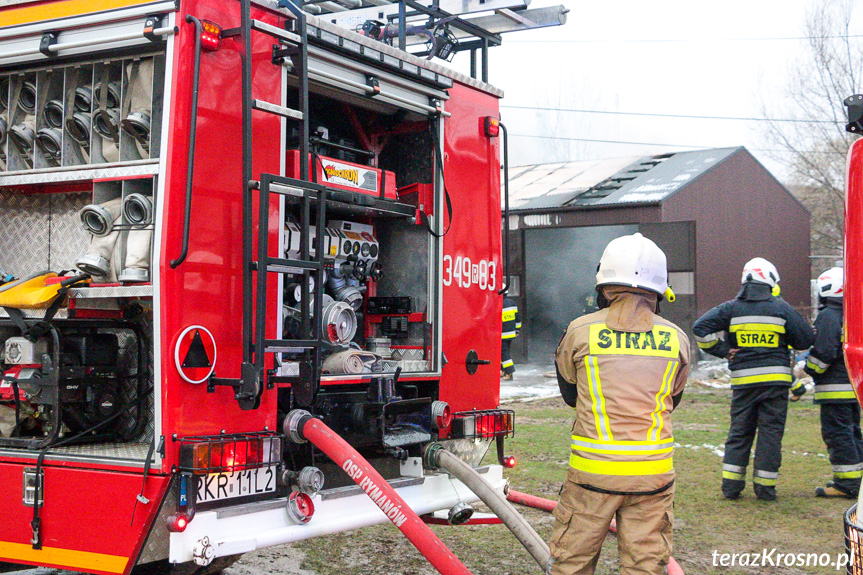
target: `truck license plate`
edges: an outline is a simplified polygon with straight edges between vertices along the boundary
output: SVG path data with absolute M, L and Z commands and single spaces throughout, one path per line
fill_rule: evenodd
M 203 503 L 253 495 L 259 495 L 276 491 L 276 465 L 262 468 L 244 470 L 226 473 L 213 473 L 199 479 L 197 494 L 197 503 Z

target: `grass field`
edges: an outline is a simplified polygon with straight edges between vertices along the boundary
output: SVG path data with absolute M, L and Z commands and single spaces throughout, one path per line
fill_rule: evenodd
M 724 501 L 719 490 L 721 454 L 729 421 L 730 391 L 691 386 L 673 417 L 675 440 L 682 446 L 675 450 L 675 467 L 678 472 L 674 530 L 675 546 L 674 555 L 688 575 L 837 573 L 833 567 L 726 567 L 713 565 L 713 553 L 758 553 L 776 548 L 776 553 L 829 553 L 832 559 L 842 552 L 842 515 L 852 501 L 815 499 L 814 488 L 830 480 L 830 467 L 820 435 L 818 408 L 812 405 L 810 395 L 789 407 L 777 501 L 769 503 L 756 500 L 749 482 L 741 500 Z M 556 500 L 566 470 L 572 411 L 557 398 L 509 405 L 516 410 L 517 434 L 508 443 L 508 451 L 517 457 L 519 465 L 507 473 L 513 489 Z M 435 572 L 392 525 L 381 526 L 301 543 L 292 547 L 302 558 L 301 567 L 311 573 L 322 575 L 431 575 Z M 538 567 L 503 526 L 434 527 L 434 530 L 475 575 L 540 574 Z M 617 573 L 616 540 L 608 536 L 597 573 L 604 574 Z M 523 510 L 527 519 L 547 541 L 554 521 L 549 514 L 533 510 Z

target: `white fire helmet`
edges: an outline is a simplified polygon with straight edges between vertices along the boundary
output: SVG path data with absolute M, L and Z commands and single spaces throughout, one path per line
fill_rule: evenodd
M 635 234 L 619 237 L 608 243 L 601 257 L 596 276 L 596 286 L 615 285 L 635 287 L 656 293 L 672 302 L 675 297 L 667 282 L 667 261 L 664 252 L 652 241 L 639 233 Z
M 833 267 L 820 274 L 816 281 L 818 295 L 821 297 L 843 298 L 844 294 L 844 272 L 843 268 L 837 267 Z
M 764 258 L 757 257 L 748 261 L 744 266 L 741 279 L 741 283 L 745 283 L 749 281 L 753 281 L 763 283 L 775 288 L 780 279 L 779 274 L 775 266 Z

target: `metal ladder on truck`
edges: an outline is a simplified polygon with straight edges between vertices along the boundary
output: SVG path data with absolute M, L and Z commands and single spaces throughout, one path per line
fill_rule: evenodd
M 242 72 L 243 140 L 243 256 L 244 260 L 243 291 L 245 302 L 255 302 L 254 308 L 245 305 L 243 316 L 243 358 L 240 380 L 210 381 L 214 385 L 232 385 L 241 409 L 256 409 L 260 403 L 268 354 L 279 353 L 299 357 L 299 376 L 281 379 L 291 383 L 294 404 L 300 407 L 312 407 L 320 384 L 322 353 L 335 347 L 324 338 L 323 324 L 324 231 L 328 206 L 350 211 L 357 209 L 364 213 L 372 212 L 393 217 L 415 217 L 415 207 L 385 199 L 383 183 L 379 198 L 328 187 L 316 182 L 309 160 L 315 156 L 310 147 L 309 108 L 309 54 L 305 13 L 290 1 L 280 3 L 294 14 L 294 19 L 290 20 L 291 30 L 283 29 L 251 18 L 251 0 L 241 0 L 241 29 L 230 30 L 230 34 L 243 36 Z M 263 173 L 258 181 L 253 179 L 252 162 L 252 111 L 271 113 L 299 123 L 300 179 Z M 298 85 L 298 110 L 253 98 L 251 91 L 251 36 L 253 32 L 269 35 L 278 42 L 273 48 L 273 63 L 279 65 L 288 58 Z M 268 274 L 296 274 L 302 273 L 299 336 L 295 339 L 266 339 Z M 269 256 L 269 205 L 272 194 L 277 194 L 299 210 L 300 254 L 298 259 Z M 312 206 L 316 208 L 314 223 L 317 230 L 318 245 L 314 257 L 310 256 L 314 242 L 311 234 Z M 258 201 L 257 233 L 253 211 L 256 192 Z M 314 290 L 307 289 L 313 279 Z
M 316 228 L 323 231 L 326 218 L 327 188 L 309 181 L 309 84 L 308 53 L 305 15 L 294 3 L 283 3 L 294 15 L 293 30 L 282 29 L 251 18 L 251 0 L 241 0 L 242 71 L 243 178 L 245 187 L 243 197 L 243 290 L 245 302 L 254 302 L 254 308 L 245 305 L 243 315 L 243 359 L 240 382 L 235 388 L 235 396 L 243 410 L 259 408 L 266 367 L 265 360 L 269 353 L 287 353 L 301 355 L 299 376 L 292 382 L 294 401 L 300 407 L 312 406 L 320 382 L 321 352 L 326 345 L 321 328 L 324 268 L 324 250 L 319 246 L 314 257 L 310 256 L 312 245 L 310 226 L 312 204 L 316 204 Z M 259 182 L 253 179 L 252 164 L 252 114 L 255 110 L 283 117 L 300 124 L 300 179 L 294 179 L 272 174 L 261 174 Z M 273 50 L 273 64 L 281 65 L 284 58 L 290 59 L 299 84 L 298 110 L 257 99 L 252 97 L 251 36 L 253 32 L 267 34 L 276 40 Z M 266 339 L 268 280 L 270 274 L 294 274 L 302 272 L 300 307 L 301 316 L 299 337 L 295 339 Z M 287 203 L 299 204 L 301 233 L 299 259 L 269 256 L 269 207 L 272 194 L 282 195 Z M 258 200 L 257 234 L 254 219 L 254 198 L 256 191 Z M 309 281 L 314 281 L 314 295 L 310 303 Z M 255 258 L 254 240 L 258 239 Z

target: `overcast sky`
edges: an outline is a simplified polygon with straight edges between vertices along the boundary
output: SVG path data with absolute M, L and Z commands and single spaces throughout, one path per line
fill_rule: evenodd
M 570 13 L 564 26 L 503 35 L 503 45 L 490 50 L 490 83 L 506 91 L 501 104 L 501 116 L 511 135 L 510 156 L 512 165 L 634 155 L 638 156 L 704 147 L 745 146 L 781 179 L 783 166 L 767 157 L 763 122 L 601 114 L 524 109 L 538 107 L 619 112 L 755 118 L 761 117 L 761 104 L 781 101 L 791 63 L 805 54 L 805 16 L 817 0 L 726 0 L 720 3 L 686 0 L 563 0 Z M 853 33 L 863 33 L 863 5 L 856 10 Z M 469 60 L 467 53 L 461 53 L 452 64 L 466 72 Z M 559 138 L 651 143 L 642 145 L 573 141 Z M 551 0 L 534 0 L 530 8 L 557 4 Z

